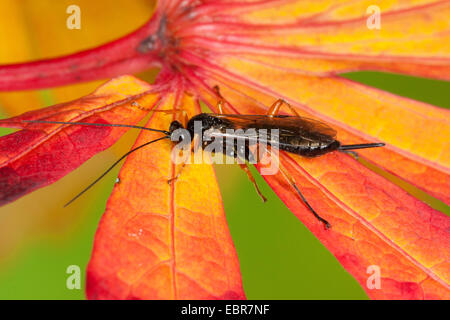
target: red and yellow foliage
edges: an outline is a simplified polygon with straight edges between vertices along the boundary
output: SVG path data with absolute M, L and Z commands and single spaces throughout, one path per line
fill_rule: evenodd
M 339 72 L 361 70 L 389 71 L 448 80 L 450 72 L 449 1 L 379 1 L 383 19 L 381 31 L 366 28 L 366 1 L 304 1 L 272 0 L 235 2 L 214 0 L 189 2 L 168 0 L 160 1 L 151 20 L 132 34 L 99 47 L 59 58 L 0 67 L 0 90 L 16 90 L 49 87 L 116 76 L 91 94 L 75 101 L 26 113 L 0 122 L 2 126 L 18 127 L 23 130 L 1 138 L 0 190 L 3 204 L 57 180 L 112 144 L 127 130 L 122 128 L 32 124 L 25 125 L 21 120 L 42 120 L 137 124 L 155 106 L 162 109 L 183 108 L 191 115 L 199 113 L 201 100 L 214 110 L 217 97 L 212 87 L 219 84 L 228 113 L 263 114 L 276 98 L 285 98 L 302 115 L 321 120 L 337 128 L 339 140 L 347 144 L 380 141 L 386 142 L 386 148 L 360 151 L 361 157 L 448 204 L 450 200 L 450 118 L 447 110 L 394 95 L 341 78 Z M 98 230 L 88 271 L 87 293 L 89 298 L 192 299 L 244 299 L 237 257 L 228 230 L 214 173 L 210 165 L 190 166 L 176 182 L 168 184 L 176 169 L 170 161 L 171 143 L 165 141 L 145 148 L 129 156 L 121 171 Z M 450 299 L 450 218 L 421 202 L 387 179 L 376 174 L 349 156 L 335 152 L 316 159 L 306 159 L 289 154 L 281 154 L 281 161 L 302 188 L 307 199 L 334 227 L 326 231 L 302 203 L 293 188 L 279 175 L 265 176 L 267 182 L 290 209 L 321 241 L 374 299 Z M 146 70 L 155 65 L 163 68 L 154 85 L 149 85 L 133 77 L 119 75 Z M 382 290 L 367 290 L 367 267 L 378 265 L 382 271 Z M 147 127 L 166 129 L 172 118 L 158 113 L 149 120 Z M 136 146 L 158 137 L 157 133 L 141 132 Z

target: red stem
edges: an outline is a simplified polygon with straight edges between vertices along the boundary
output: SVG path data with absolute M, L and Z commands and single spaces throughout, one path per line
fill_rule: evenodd
M 117 40 L 98 47 L 62 57 L 31 62 L 6 65 L 0 66 L 0 91 L 7 91 L 53 87 L 79 82 L 108 78 L 124 74 L 132 74 L 161 65 L 161 59 L 158 54 L 161 47 L 158 33 L 162 19 L 161 10 L 158 10 L 146 24 L 137 30 Z

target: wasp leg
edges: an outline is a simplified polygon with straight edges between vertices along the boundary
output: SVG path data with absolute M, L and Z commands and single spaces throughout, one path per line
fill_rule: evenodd
M 329 229 L 331 227 L 330 223 L 319 215 L 312 207 L 300 191 L 294 179 L 287 171 L 282 164 L 278 161 L 279 169 L 283 176 L 288 182 L 288 183 L 292 185 L 300 197 L 303 202 L 307 207 L 320 222 L 324 224 L 325 228 L 325 229 Z M 272 152 L 267 148 L 266 151 L 270 153 Z
M 277 99 L 279 100 L 275 101 L 269 109 L 267 113 L 268 116 L 273 117 L 278 114 L 283 104 L 285 104 L 295 116 L 299 116 L 299 115 L 295 109 L 286 101 L 283 99 Z
M 220 92 L 220 89 L 218 85 L 216 85 L 212 88 L 221 99 L 222 97 L 222 96 Z
M 174 182 L 178 179 L 181 173 L 185 167 L 187 163 L 188 157 L 190 157 L 193 151 L 194 153 L 196 149 L 197 151 L 198 141 L 199 143 L 198 137 L 199 136 L 195 135 L 191 142 L 190 151 L 190 152 L 186 154 L 186 156 L 181 165 L 181 167 L 178 172 L 173 178 L 167 180 L 169 185 Z
M 218 109 L 218 113 L 220 114 L 224 114 L 224 105 L 223 107 L 224 102 L 223 98 L 220 92 L 219 86 L 217 85 L 216 84 L 213 88 L 213 89 L 216 93 L 216 95 L 220 98 L 217 103 L 216 108 Z
M 256 191 L 261 198 L 263 202 L 265 202 L 267 201 L 266 197 L 262 194 L 251 172 L 247 164 L 246 163 L 238 165 L 242 168 L 241 169 L 245 171 L 249 179 L 255 187 Z
M 216 107 L 217 107 L 219 114 L 224 114 L 223 101 L 224 100 L 219 100 Z
M 279 170 L 281 171 L 283 175 L 286 179 L 294 188 L 297 192 L 304 203 L 317 219 L 324 224 L 325 228 L 328 229 L 331 227 L 330 223 L 319 215 L 312 207 L 300 191 L 295 181 L 284 168 L 280 165 Z
M 225 154 L 231 157 L 234 157 L 238 162 L 238 164 L 242 170 L 244 170 L 247 175 L 249 179 L 255 187 L 256 191 L 264 203 L 267 201 L 266 197 L 263 195 L 258 186 L 247 164 L 248 161 L 250 163 L 254 161 L 254 156 L 249 147 L 245 145 L 245 148 L 238 150 L 238 145 L 237 141 L 233 141 L 235 143 L 226 145 L 226 150 Z
M 149 111 L 154 111 L 150 108 L 146 108 L 140 105 L 137 101 L 133 101 L 132 103 L 131 101 L 131 106 L 135 107 L 141 110 L 151 112 Z

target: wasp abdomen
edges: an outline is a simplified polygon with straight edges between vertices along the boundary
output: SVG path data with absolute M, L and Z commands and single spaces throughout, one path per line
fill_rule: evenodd
M 261 119 L 250 117 L 244 121 L 239 118 L 234 119 L 230 116 L 224 116 L 202 113 L 191 118 L 186 127 L 193 135 L 195 130 L 195 122 L 199 121 L 202 135 L 211 130 L 215 130 L 222 133 L 223 137 L 234 138 L 238 139 L 241 134 L 231 135 L 226 134 L 226 130 L 239 128 L 245 130 L 255 129 L 254 138 L 249 138 L 245 145 L 250 145 L 259 142 L 260 138 L 269 145 L 276 147 L 271 144 L 278 144 L 280 150 L 300 155 L 306 157 L 316 157 L 338 149 L 341 144 L 331 136 L 318 130 L 307 130 L 307 127 L 298 118 L 293 118 L 298 121 L 294 126 L 289 127 L 283 126 L 282 120 L 286 121 L 292 118 L 279 116 L 278 118 L 263 118 L 264 123 L 261 123 Z M 278 139 L 280 143 L 276 143 L 272 136 L 271 129 L 275 129 L 279 131 Z M 264 129 L 268 136 L 260 136 L 259 130 Z M 210 142 L 203 142 L 203 147 L 206 147 Z M 226 145 L 226 140 L 223 145 Z
M 290 139 L 290 142 L 284 143 L 280 141 L 280 145 L 279 149 L 285 151 L 300 155 L 306 157 L 317 157 L 336 150 L 340 147 L 340 143 L 336 140 L 328 141 L 319 141 L 321 140 L 316 141 L 312 140 L 296 139 Z M 293 140 L 301 140 L 299 141 L 292 141 Z

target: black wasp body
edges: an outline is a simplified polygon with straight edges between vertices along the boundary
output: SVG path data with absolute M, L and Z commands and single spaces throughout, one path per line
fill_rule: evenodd
M 195 135 L 200 135 L 209 139 L 203 140 L 201 145 L 203 149 L 213 142 L 213 138 L 224 137 L 222 152 L 227 155 L 243 159 L 255 163 L 254 154 L 249 150 L 251 146 L 262 142 L 271 147 L 276 147 L 280 150 L 306 157 L 317 157 L 333 151 L 348 152 L 357 155 L 352 150 L 385 146 L 384 143 L 373 143 L 349 145 L 342 145 L 336 138 L 336 131 L 327 125 L 319 121 L 298 116 L 278 115 L 245 115 L 206 113 L 201 113 L 186 121 L 185 127 L 178 121 L 172 121 L 167 137 L 171 137 L 177 129 L 185 129 L 189 132 L 191 144 Z M 327 229 L 331 226 L 328 221 L 322 218 L 310 205 L 300 191 L 295 181 L 284 168 L 280 165 L 279 169 L 294 188 L 307 207 L 314 215 Z M 240 164 L 254 185 L 264 202 L 265 198 L 261 193 L 254 179 L 246 165 Z M 271 132 L 275 129 L 277 133 L 276 139 Z M 239 139 L 245 141 L 238 143 Z M 264 135 L 261 134 L 263 128 Z M 252 130 L 249 134 L 247 130 Z
M 316 120 L 295 116 L 277 115 L 273 116 L 263 115 L 245 115 L 202 113 L 191 118 L 187 123 L 185 129 L 189 132 L 191 137 L 199 133 L 204 137 L 216 137 L 220 136 L 228 138 L 233 142 L 234 157 L 243 156 L 247 161 L 251 160 L 252 155 L 249 151 L 249 147 L 259 142 L 263 142 L 272 147 L 276 147 L 280 150 L 306 157 L 316 157 L 339 149 L 341 146 L 340 142 L 335 139 L 336 131 L 328 126 Z M 173 121 L 170 127 L 170 134 L 176 130 L 184 127 L 177 121 Z M 245 139 L 244 150 L 237 150 L 237 139 Z M 201 141 L 203 149 L 213 141 L 209 139 Z M 195 123 L 198 122 L 201 132 L 195 132 Z M 273 130 L 277 130 L 277 137 L 272 135 Z M 260 135 L 263 130 L 264 134 Z
M 66 205 L 71 203 L 91 187 L 110 171 L 113 167 L 130 154 L 152 143 L 165 139 L 178 140 L 173 138 L 178 129 L 188 130 L 189 136 L 183 132 L 179 136 L 180 140 L 189 142 L 193 145 L 195 135 L 201 135 L 202 139 L 201 147 L 204 149 L 218 137 L 223 138 L 224 147 L 220 150 L 226 155 L 255 163 L 254 154 L 250 151 L 250 147 L 262 142 L 271 148 L 275 147 L 280 150 L 306 157 L 317 157 L 333 151 L 349 152 L 355 154 L 352 150 L 385 146 L 384 143 L 371 143 L 347 145 L 342 145 L 336 138 L 336 131 L 327 125 L 319 121 L 302 117 L 298 115 L 292 116 L 277 114 L 281 105 L 285 104 L 296 114 L 295 110 L 285 101 L 279 98 L 270 108 L 267 115 L 249 115 L 223 114 L 221 99 L 218 104 L 218 108 L 221 113 L 199 113 L 188 120 L 185 113 L 184 125 L 178 121 L 172 121 L 168 131 L 160 129 L 121 124 L 104 124 L 37 120 L 23 121 L 25 122 L 82 125 L 95 126 L 110 126 L 135 128 L 163 133 L 164 136 L 141 145 L 126 153 L 97 179 L 70 201 Z M 300 191 L 295 181 L 279 162 L 279 169 L 298 194 L 307 207 L 319 221 L 328 229 L 331 225 L 314 211 Z M 265 197 L 261 193 L 246 163 L 240 163 L 241 168 L 245 170 L 261 198 L 265 201 Z M 171 111 L 167 110 L 153 110 L 157 112 L 174 113 L 182 110 Z M 180 175 L 181 169 L 176 176 L 168 182 L 172 182 Z M 217 87 L 216 93 L 221 97 Z

